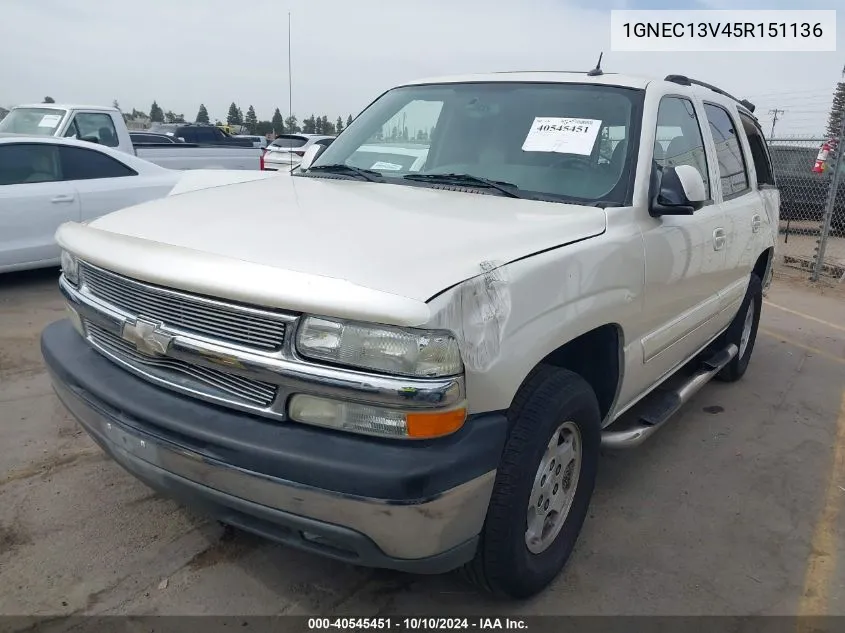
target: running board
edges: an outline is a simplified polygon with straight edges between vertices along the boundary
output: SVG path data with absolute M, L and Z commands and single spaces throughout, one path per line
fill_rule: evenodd
M 660 428 L 686 403 L 725 366 L 734 359 L 738 352 L 738 348 L 734 343 L 714 354 L 701 363 L 699 370 L 679 386 L 656 396 L 653 403 L 649 405 L 639 414 L 637 422 L 631 426 L 617 431 L 603 431 L 601 442 L 603 447 L 617 449 L 632 448 L 640 445 Z

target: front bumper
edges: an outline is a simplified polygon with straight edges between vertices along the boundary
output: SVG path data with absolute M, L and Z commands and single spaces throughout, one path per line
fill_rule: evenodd
M 459 566 L 472 558 L 484 520 L 507 429 L 507 421 L 501 413 L 472 417 L 458 433 L 442 439 L 410 443 L 364 437 L 290 423 L 281 423 L 234 411 L 161 389 L 121 369 L 91 348 L 65 320 L 49 326 L 42 335 L 42 351 L 59 398 L 92 437 L 121 466 L 153 488 L 237 527 L 299 548 L 356 564 L 422 573 L 441 573 Z

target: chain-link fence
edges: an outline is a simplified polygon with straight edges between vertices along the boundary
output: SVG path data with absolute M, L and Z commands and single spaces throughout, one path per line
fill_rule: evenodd
M 832 210 L 828 202 L 833 180 L 833 167 L 836 156 L 832 151 L 822 174 L 812 171 L 818 154 L 826 139 L 816 138 L 778 138 L 768 140 L 773 164 L 773 169 L 781 197 L 779 251 L 781 263 L 829 278 L 845 279 L 845 172 L 845 156 L 839 166 L 840 176 Z M 829 225 L 825 231 L 826 212 L 831 211 Z M 818 266 L 818 256 L 823 251 L 824 255 L 822 263 Z

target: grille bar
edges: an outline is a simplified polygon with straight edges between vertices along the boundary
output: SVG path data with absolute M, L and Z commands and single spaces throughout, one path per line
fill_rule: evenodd
M 132 366 L 140 366 L 175 386 L 182 384 L 207 391 L 208 387 L 248 405 L 263 407 L 269 407 L 276 397 L 277 386 L 189 363 L 180 360 L 166 357 L 152 357 L 141 354 L 129 343 L 89 321 L 85 327 L 92 342 Z M 182 376 L 177 378 L 174 374 Z
M 83 283 L 90 294 L 126 312 L 152 319 L 183 330 L 227 342 L 262 350 L 279 350 L 283 344 L 286 328 L 284 317 L 254 309 L 228 305 L 217 301 L 196 299 L 179 292 L 136 281 L 85 263 L 79 263 Z

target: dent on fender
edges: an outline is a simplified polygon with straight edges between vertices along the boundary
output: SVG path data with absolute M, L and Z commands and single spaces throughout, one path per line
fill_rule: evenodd
M 452 291 L 449 301 L 431 318 L 430 327 L 452 330 L 457 337 L 465 366 L 472 372 L 485 372 L 499 356 L 506 324 L 511 312 L 510 281 L 504 263 L 495 261 L 484 261 L 479 264 L 480 274 L 461 283 Z

